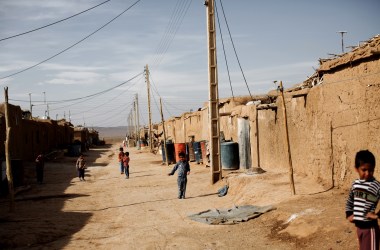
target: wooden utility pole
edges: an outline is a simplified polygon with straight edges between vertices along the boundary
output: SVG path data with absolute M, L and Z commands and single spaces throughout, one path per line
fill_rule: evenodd
M 214 4 L 214 0 L 207 0 L 205 3 L 206 7 L 207 19 L 207 25 L 208 33 L 207 31 L 208 41 L 208 60 L 209 96 L 209 134 L 210 156 L 210 161 L 212 178 L 211 180 L 212 184 L 216 183 L 217 181 L 221 180 L 222 176 L 221 166 L 220 141 L 219 106 L 218 87 L 217 57 L 216 48 L 216 37 L 215 14 L 214 12 L 215 8 Z
M 166 163 L 169 167 L 169 162 L 167 149 L 166 140 L 166 133 L 164 119 L 162 107 L 162 101 L 160 97 L 160 110 L 162 123 L 163 129 L 164 143 L 163 141 L 164 149 L 165 152 L 163 152 L 165 155 Z
M 10 149 L 11 141 L 11 130 L 9 113 L 8 94 L 8 87 L 4 87 L 5 99 L 5 111 L 6 131 L 5 151 L 6 163 L 6 172 L 8 184 L 9 193 L 10 197 L 10 211 L 13 212 L 15 211 L 14 192 L 13 179 L 11 161 L 11 153 L 9 147 Z
M 147 64 L 145 70 L 146 76 L 147 90 L 148 106 L 149 128 L 149 142 L 150 152 L 153 152 L 153 145 L 152 128 L 152 117 L 151 112 L 150 95 L 150 89 L 149 72 L 148 66 Z
M 140 139 L 139 122 L 139 118 L 138 101 L 138 96 L 136 93 L 135 95 L 134 109 L 135 113 L 135 125 L 136 141 L 136 145 L 137 149 L 140 149 Z
M 279 89 L 281 94 L 283 110 L 284 122 L 285 127 L 287 151 L 288 155 L 289 169 L 289 175 L 291 187 L 291 191 L 294 196 L 295 194 L 295 190 L 293 172 L 292 161 L 291 154 L 289 138 L 288 128 L 287 119 L 287 115 L 285 101 L 283 90 L 283 85 L 281 80 L 280 83 L 280 87 Z

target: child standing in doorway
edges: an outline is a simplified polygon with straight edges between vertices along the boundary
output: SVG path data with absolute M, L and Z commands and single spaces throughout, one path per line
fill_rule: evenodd
M 355 159 L 355 169 L 358 174 L 359 178 L 353 182 L 346 205 L 346 217 L 350 222 L 354 223 L 357 229 L 357 235 L 359 242 L 359 246 L 360 250 L 368 249 L 379 249 L 379 224 L 378 226 L 379 213 L 375 213 L 376 206 L 380 198 L 380 182 L 376 180 L 374 176 L 373 177 L 375 166 L 375 157 L 369 150 L 363 150 L 358 152 L 357 153 Z
M 179 159 L 180 159 L 175 165 L 170 173 L 168 174 L 169 176 L 174 174 L 177 169 L 178 171 L 178 175 L 177 182 L 179 191 L 178 195 L 178 199 L 185 199 L 185 195 L 187 183 L 187 177 L 190 173 L 190 166 L 187 160 L 186 161 L 186 156 L 184 152 L 180 152 L 179 155 Z

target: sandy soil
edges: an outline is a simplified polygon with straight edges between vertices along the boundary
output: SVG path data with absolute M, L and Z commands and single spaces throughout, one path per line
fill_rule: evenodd
M 211 176 L 207 167 L 191 163 L 191 173 L 188 178 L 187 199 L 183 200 L 177 199 L 176 176 L 166 176 L 173 166 L 161 166 L 161 156 L 148 153 L 147 149 L 140 150 L 128 148 L 131 157 L 130 180 L 120 174 L 117 159 L 119 143 L 91 149 L 85 156 L 89 165 L 86 171 L 86 182 L 80 182 L 76 176 L 75 165 L 76 158 L 67 157 L 45 164 L 45 184 L 37 185 L 33 177 L 29 179 L 30 188 L 16 195 L 16 213 L 9 213 L 9 203 L 4 197 L 0 201 L 0 249 L 39 249 L 229 249 L 357 249 L 355 227 L 344 220 L 344 206 L 347 191 L 323 187 L 309 180 L 304 176 L 295 176 L 296 196 L 291 195 L 287 172 L 271 172 L 270 168 L 261 174 L 248 174 L 242 171 L 227 171 L 223 173 L 224 179 L 215 185 L 210 184 Z M 228 208 L 242 204 L 259 205 L 274 205 L 276 209 L 250 221 L 234 225 L 208 225 L 190 220 L 187 216 L 194 213 L 215 208 Z M 222 198 L 217 196 L 217 190 L 227 183 L 230 187 L 228 194 Z M 33 165 L 26 164 L 27 175 L 33 175 Z

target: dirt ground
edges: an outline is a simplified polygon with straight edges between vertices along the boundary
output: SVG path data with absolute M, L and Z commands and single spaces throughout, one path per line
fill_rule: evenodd
M 33 176 L 34 165 L 25 163 L 30 188 L 16 194 L 15 213 L 9 213 L 9 201 L 5 198 L 0 199 L 0 249 L 191 249 L 357 249 L 355 227 L 344 219 L 344 208 L 347 191 L 321 186 L 303 176 L 295 175 L 296 196 L 291 196 L 288 173 L 284 172 L 273 172 L 268 168 L 263 174 L 250 174 L 243 171 L 223 171 L 223 180 L 214 185 L 210 184 L 211 177 L 209 168 L 204 165 L 191 162 L 191 173 L 188 178 L 187 199 L 177 199 L 177 189 L 176 176 L 166 176 L 173 166 L 161 165 L 161 156 L 150 154 L 147 149 L 126 148 L 130 153 L 130 180 L 120 173 L 117 160 L 119 143 L 93 148 L 84 155 L 87 160 L 86 181 L 82 183 L 76 176 L 75 164 L 76 158 L 66 157 L 45 163 L 45 184 L 38 185 Z M 231 208 L 235 205 L 248 205 L 274 205 L 276 209 L 246 222 L 233 225 L 208 225 L 190 220 L 187 216 L 191 214 L 214 208 Z M 230 189 L 226 196 L 218 197 L 217 190 L 228 182 Z

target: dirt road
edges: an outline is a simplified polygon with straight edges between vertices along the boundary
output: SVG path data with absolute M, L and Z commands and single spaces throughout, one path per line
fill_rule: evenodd
M 76 158 L 66 158 L 46 163 L 45 180 L 44 185 L 37 185 L 34 179 L 30 179 L 31 188 L 17 194 L 16 212 L 12 214 L 8 213 L 8 202 L 3 198 L 0 203 L 0 248 L 55 249 L 255 249 L 356 249 L 355 228 L 344 220 L 344 206 L 346 191 L 335 189 L 323 192 L 326 188 L 310 181 L 304 176 L 295 176 L 297 196 L 291 196 L 286 173 L 277 173 L 269 171 L 259 175 L 249 175 L 243 172 L 224 172 L 225 179 L 216 185 L 210 185 L 209 168 L 191 162 L 191 173 L 188 178 L 187 199 L 177 199 L 177 187 L 176 176 L 166 176 L 173 166 L 161 166 L 161 156 L 148 153 L 147 150 L 127 149 L 130 153 L 130 178 L 126 179 L 120 173 L 117 161 L 118 143 L 100 148 L 92 149 L 86 153 L 87 164 L 86 181 L 82 182 L 77 178 L 74 166 Z M 242 204 L 259 205 L 274 205 L 277 209 L 247 222 L 234 225 L 208 225 L 190 220 L 187 215 L 214 208 L 228 208 Z M 227 182 L 231 188 L 226 196 L 218 198 L 216 191 Z M 29 170 L 32 174 L 33 166 L 29 166 Z

